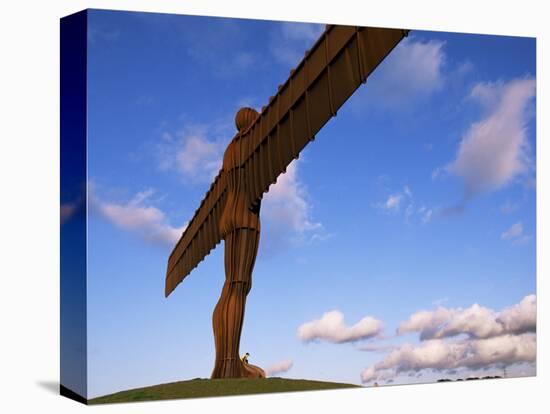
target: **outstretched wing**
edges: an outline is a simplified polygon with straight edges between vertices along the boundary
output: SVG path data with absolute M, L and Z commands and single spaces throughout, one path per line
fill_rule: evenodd
M 223 208 L 225 204 L 226 190 L 225 180 L 220 170 L 188 225 L 173 250 L 169 258 L 168 262 L 165 285 L 165 296 L 168 296 L 183 279 L 198 265 L 221 240 L 219 229 L 219 223 Z
M 409 31 L 398 29 L 366 28 L 347 26 L 327 26 L 325 31 L 286 81 L 257 118 L 241 135 L 241 166 L 245 169 L 246 184 L 250 207 L 256 203 L 305 146 L 362 83 Z M 219 220 L 225 203 L 226 185 L 224 177 L 220 171 L 169 258 L 166 278 L 165 295 L 169 295 L 175 288 L 221 240 L 219 229 Z
M 259 117 L 243 134 L 243 143 L 242 166 L 245 170 L 250 205 L 256 204 L 280 174 L 284 172 L 292 160 L 298 157 L 300 152 L 331 117 L 335 116 L 337 111 L 400 41 L 408 34 L 407 30 L 345 26 L 327 26 L 325 31 L 299 64 L 275 96 L 270 98 L 268 106 L 263 108 Z

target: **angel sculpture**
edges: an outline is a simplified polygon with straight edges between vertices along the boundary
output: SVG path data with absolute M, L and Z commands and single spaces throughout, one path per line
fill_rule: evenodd
M 169 295 L 175 288 L 220 241 L 224 240 L 225 282 L 218 302 L 213 313 L 213 326 L 216 355 L 212 378 L 264 378 L 266 373 L 260 368 L 243 362 L 239 356 L 239 347 L 247 296 L 252 286 L 252 275 L 260 238 L 260 211 L 262 197 L 307 144 L 313 140 L 316 134 L 400 41 L 408 34 L 408 30 L 329 25 L 298 65 L 260 113 L 251 108 L 240 108 L 235 119 L 237 132 L 225 151 L 222 167 L 169 257 L 166 276 L 165 296 Z

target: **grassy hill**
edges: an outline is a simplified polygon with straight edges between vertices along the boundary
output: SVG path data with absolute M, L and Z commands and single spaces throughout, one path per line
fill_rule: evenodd
M 221 396 L 298 391 L 321 390 L 343 388 L 354 388 L 360 386 L 352 384 L 326 382 L 296 379 L 288 379 L 275 377 L 264 379 L 196 379 L 156 385 L 148 387 L 133 389 L 99 397 L 89 400 L 87 404 L 97 404 L 156 400 Z

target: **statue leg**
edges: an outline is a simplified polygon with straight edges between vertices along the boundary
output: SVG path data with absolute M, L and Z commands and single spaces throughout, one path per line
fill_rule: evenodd
M 228 378 L 257 377 L 262 376 L 257 372 L 248 370 L 240 359 L 239 350 L 240 339 L 245 310 L 246 298 L 251 288 L 251 278 L 257 252 L 259 239 L 259 231 L 247 228 L 239 228 L 225 236 L 225 268 L 226 278 L 221 295 L 213 314 L 213 327 L 215 340 L 216 356 L 215 366 L 211 378 Z

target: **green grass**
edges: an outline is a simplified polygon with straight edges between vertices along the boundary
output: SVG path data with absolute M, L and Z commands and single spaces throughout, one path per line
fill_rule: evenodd
M 325 382 L 299 379 L 288 379 L 275 377 L 264 379 L 196 379 L 163 384 L 123 391 L 95 398 L 88 401 L 89 404 L 98 404 L 126 402 L 160 400 L 171 399 L 208 397 L 281 392 L 296 391 L 322 390 L 344 388 L 355 388 L 360 386 L 352 384 Z

